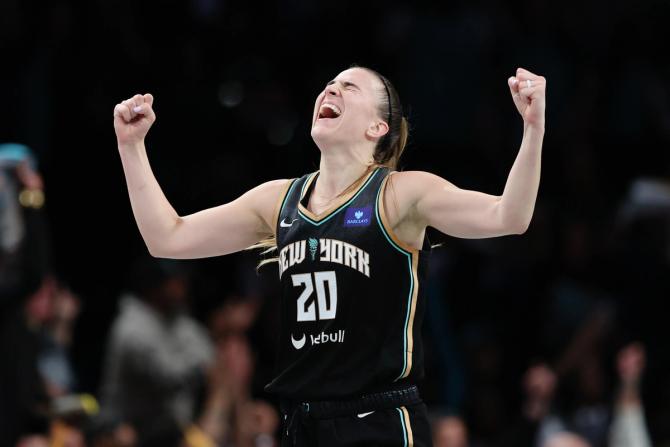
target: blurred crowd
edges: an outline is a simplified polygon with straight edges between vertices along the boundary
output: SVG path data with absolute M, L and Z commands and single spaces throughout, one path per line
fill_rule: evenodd
M 262 390 L 273 374 L 278 323 L 276 273 L 270 265 L 255 273 L 256 253 L 180 263 L 147 257 L 129 208 L 111 125 L 112 105 L 136 92 L 155 94 L 158 119 L 147 142 L 153 169 L 170 200 L 181 215 L 229 201 L 266 179 L 295 177 L 318 168 L 318 152 L 309 138 L 309 121 L 315 96 L 329 79 L 352 62 L 377 68 L 396 84 L 413 127 L 402 168 L 429 170 L 465 188 L 500 194 L 519 144 L 521 128 L 504 81 L 522 65 L 548 78 L 547 123 L 540 194 L 531 226 L 524 236 L 484 240 L 455 240 L 429 231 L 433 249 L 425 326 L 426 377 L 419 387 L 431 413 L 436 447 L 623 447 L 670 446 L 670 365 L 665 334 L 670 280 L 670 68 L 664 47 L 670 40 L 670 5 L 665 1 L 521 2 L 513 6 L 501 1 L 434 2 L 389 0 L 324 2 L 278 1 L 267 8 L 224 0 L 87 2 L 0 1 L 0 49 L 6 62 L 0 72 L 0 108 L 0 144 L 0 157 L 0 446 L 276 446 L 279 424 L 276 399 Z

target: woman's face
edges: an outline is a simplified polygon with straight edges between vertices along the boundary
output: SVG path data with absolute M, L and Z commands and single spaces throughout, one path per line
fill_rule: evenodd
M 316 100 L 314 109 L 311 135 L 319 147 L 336 144 L 355 145 L 366 140 L 375 142 L 389 130 L 385 120 L 379 116 L 378 109 L 380 91 L 384 90 L 381 80 L 375 75 L 367 70 L 360 68 L 352 68 L 342 72 L 327 84 Z

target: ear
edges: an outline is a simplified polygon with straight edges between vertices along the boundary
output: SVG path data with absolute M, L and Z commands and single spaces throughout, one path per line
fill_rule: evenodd
M 377 139 L 382 137 L 389 132 L 389 127 L 387 123 L 383 121 L 376 121 L 372 122 L 366 131 L 366 135 L 370 138 L 375 138 Z

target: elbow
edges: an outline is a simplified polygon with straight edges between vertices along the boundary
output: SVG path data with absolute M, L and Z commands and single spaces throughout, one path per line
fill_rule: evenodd
M 149 244 L 148 242 L 144 242 L 147 248 L 150 255 L 155 258 L 170 259 L 183 259 L 178 248 L 172 247 L 168 244 L 164 243 L 160 244 Z
M 161 251 L 159 247 L 145 243 L 146 246 L 150 255 L 155 258 L 165 258 L 167 257 L 163 251 Z
M 147 236 L 143 236 L 144 241 L 150 255 L 155 258 L 165 258 L 178 259 L 181 247 L 180 248 L 176 242 L 180 239 L 174 235 L 176 231 L 182 222 L 181 218 L 178 217 L 173 227 L 161 236 L 154 234 Z
M 154 241 L 154 242 L 145 239 L 145 245 L 150 255 L 155 258 L 167 258 L 168 254 L 166 248 L 163 244 L 159 244 Z
M 530 213 L 520 210 L 514 210 L 503 207 L 501 203 L 497 211 L 499 212 L 498 216 L 502 235 L 522 235 L 528 230 L 532 217 L 532 210 Z
M 501 233 L 504 235 L 521 235 L 525 233 L 528 229 L 530 224 L 531 218 L 515 217 L 517 218 L 511 218 L 505 219 L 501 225 L 502 229 Z
M 523 235 L 528 229 L 530 224 L 529 220 L 528 222 L 521 223 L 514 227 L 513 232 L 512 234 L 519 235 Z
M 511 223 L 507 226 L 508 234 L 519 235 L 523 235 L 528 230 L 530 223 L 530 219 L 522 219 L 524 220 L 519 220 Z

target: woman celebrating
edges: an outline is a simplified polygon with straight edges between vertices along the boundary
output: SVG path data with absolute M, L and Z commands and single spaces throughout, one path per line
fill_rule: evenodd
M 178 215 L 163 194 L 151 170 L 143 140 L 155 119 L 152 95 L 136 95 L 114 107 L 114 125 L 134 216 L 150 253 L 157 257 L 186 259 L 215 256 L 236 252 L 252 246 L 276 246 L 282 292 L 282 327 L 277 375 L 265 389 L 282 397 L 282 445 L 315 446 L 431 446 L 426 410 L 414 383 L 423 376 L 423 356 L 420 332 L 424 306 L 423 293 L 429 247 L 424 237 L 428 226 L 455 237 L 480 238 L 524 233 L 530 223 L 538 190 L 545 114 L 545 79 L 521 68 L 508 81 L 513 100 L 524 122 L 522 143 L 501 197 L 460 189 L 436 175 L 418 171 L 393 172 L 406 143 L 407 125 L 396 90 L 387 79 L 371 69 L 356 67 L 343 71 L 328 83 L 316 100 L 310 134 L 321 152 L 320 170 L 297 179 L 269 181 L 251 190 L 234 201 L 187 216 Z

